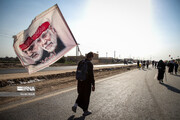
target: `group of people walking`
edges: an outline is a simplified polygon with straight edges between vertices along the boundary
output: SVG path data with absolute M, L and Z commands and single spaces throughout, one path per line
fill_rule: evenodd
M 168 72 L 171 74 L 173 74 L 173 70 L 175 73 L 175 75 L 177 75 L 178 67 L 179 66 L 177 61 L 173 60 L 164 62 L 163 60 L 158 61 L 154 61 L 153 59 L 152 63 L 152 67 L 157 68 L 158 70 L 158 74 L 157 78 L 161 84 L 163 81 L 164 75 L 166 67 L 167 65 L 168 69 Z M 137 63 L 137 67 L 140 69 L 141 67 L 144 71 L 145 65 L 147 68 L 148 69 L 150 63 L 147 59 L 147 61 L 139 61 L 138 59 Z
M 170 60 L 167 64 L 167 65 L 169 68 L 168 72 L 171 74 L 173 74 L 174 70 L 176 75 L 177 75 L 178 66 L 179 66 L 177 62 L 178 61 L 173 60 L 171 62 Z
M 177 62 L 178 61 L 172 60 L 168 62 L 163 62 L 161 59 L 158 63 L 157 67 L 158 71 L 158 75 L 157 78 L 161 84 L 163 81 L 164 75 L 166 67 L 167 65 L 169 69 L 168 70 L 169 73 L 172 74 L 173 74 L 173 71 L 175 71 L 175 75 L 177 75 L 178 67 L 179 66 Z
M 154 61 L 153 59 L 152 63 L 152 67 L 157 68 L 158 62 L 159 61 Z
M 150 63 L 149 60 L 145 61 L 139 61 L 138 59 L 137 64 L 137 66 L 140 70 L 141 66 L 143 70 L 145 67 L 146 66 L 148 70 L 149 66 Z
M 95 91 L 95 83 L 93 69 L 93 65 L 91 62 L 91 61 L 93 57 L 93 53 L 91 52 L 89 52 L 86 57 L 86 59 L 79 62 L 76 73 L 76 79 L 78 80 L 77 84 L 77 88 L 78 96 L 73 106 L 72 107 L 72 111 L 75 112 L 76 112 L 77 107 L 79 107 L 84 111 L 83 116 L 86 116 L 91 114 L 91 111 L 88 110 L 90 99 L 91 91 Z M 178 64 L 176 61 L 163 62 L 165 61 L 161 60 L 159 62 L 155 61 L 152 61 L 152 67 L 154 67 L 158 69 L 158 74 L 157 78 L 161 84 L 162 82 L 163 84 L 164 73 L 165 75 L 166 66 L 170 67 L 169 68 L 168 72 L 171 74 L 173 74 L 173 70 L 175 69 L 175 73 L 177 76 Z M 148 69 L 150 62 L 151 61 L 137 61 L 137 67 L 140 68 L 144 69 L 146 65 L 147 69 Z

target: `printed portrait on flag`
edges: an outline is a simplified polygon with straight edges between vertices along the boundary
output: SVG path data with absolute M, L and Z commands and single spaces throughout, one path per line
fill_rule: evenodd
M 30 74 L 40 70 L 52 64 L 58 60 L 66 53 L 71 49 L 77 45 L 77 44 L 68 26 L 57 5 L 55 5 L 42 13 L 34 19 L 28 29 L 25 30 L 14 36 L 14 49 L 23 66 L 27 68 Z
M 56 31 L 54 27 L 51 26 L 49 21 L 46 21 L 39 26 L 36 31 L 31 37 L 29 35 L 28 38 L 24 41 L 25 42 L 19 45 L 19 46 L 22 51 L 24 58 L 29 64 L 30 65 L 36 65 L 47 62 L 49 60 L 54 57 L 65 48 L 65 46 L 63 42 L 61 40 L 59 36 L 58 36 Z

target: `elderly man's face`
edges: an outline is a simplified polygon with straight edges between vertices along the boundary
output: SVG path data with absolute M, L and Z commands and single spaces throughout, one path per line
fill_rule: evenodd
M 24 55 L 26 55 L 31 58 L 35 61 L 39 61 L 42 57 L 43 53 L 43 49 L 40 47 L 38 45 L 36 41 L 35 41 L 26 49 L 22 51 L 26 54 Z
M 37 40 L 38 44 L 45 50 L 49 52 L 53 52 L 55 49 L 57 45 L 57 35 L 55 31 L 53 29 L 52 27 L 52 29 L 48 29 L 41 34 L 41 35 Z

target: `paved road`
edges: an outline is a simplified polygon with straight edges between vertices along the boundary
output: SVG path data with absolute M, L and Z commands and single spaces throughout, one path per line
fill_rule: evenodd
M 60 71 L 69 70 L 76 69 L 77 68 L 76 64 L 75 66 L 66 66 L 52 67 L 48 67 L 40 71 L 58 71 L 56 70 Z M 20 68 L 16 69 L 0 69 L 0 74 L 4 74 L 19 73 L 27 73 L 27 70 L 24 68 Z M 124 64 L 105 64 L 103 65 L 94 65 L 95 68 L 104 67 L 120 66 L 124 66 Z M 133 64 L 128 64 L 131 65 Z M 134 64 L 136 64 L 135 62 Z
M 90 106 L 89 109 L 94 113 L 86 117 L 82 117 L 82 110 L 78 108 L 76 114 L 71 111 L 71 106 L 73 105 L 76 98 L 77 97 L 76 88 L 69 88 L 65 90 L 60 90 L 50 94 L 36 98 L 30 100 L 25 102 L 21 101 L 20 104 L 15 104 L 14 106 L 6 107 L 9 108 L 0 112 L 0 116 L 1 120 L 85 120 L 83 119 L 90 120 L 133 120 L 131 119 L 138 120 L 180 120 L 180 75 L 176 76 L 167 74 L 167 81 L 164 82 L 164 84 L 160 84 L 155 78 L 157 73 L 157 69 L 151 68 L 148 70 L 134 70 L 111 77 L 104 79 L 102 79 L 96 82 L 96 91 L 92 93 Z

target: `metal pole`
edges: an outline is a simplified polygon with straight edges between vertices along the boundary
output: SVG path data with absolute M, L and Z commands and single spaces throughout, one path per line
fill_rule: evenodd
M 116 51 L 114 51 L 114 60 L 116 56 Z

